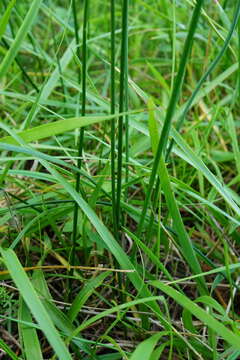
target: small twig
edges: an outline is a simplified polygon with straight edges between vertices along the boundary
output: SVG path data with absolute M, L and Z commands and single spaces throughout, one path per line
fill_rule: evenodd
M 136 271 L 134 270 L 126 270 L 109 268 L 101 267 L 93 267 L 81 266 L 77 266 L 57 265 L 46 265 L 44 266 L 38 266 L 26 267 L 22 268 L 27 272 L 27 271 L 36 270 L 50 270 L 67 269 L 68 271 L 71 270 L 82 270 L 87 271 L 91 270 L 96 271 L 94 270 L 101 271 L 109 271 L 123 273 L 130 273 Z M 3 270 L 5 271 L 0 271 L 0 275 L 4 275 L 9 274 L 9 271 L 7 270 Z

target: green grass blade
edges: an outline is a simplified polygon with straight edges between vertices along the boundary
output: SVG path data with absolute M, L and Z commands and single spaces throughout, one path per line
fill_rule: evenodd
M 155 281 L 151 281 L 151 285 L 156 287 L 164 293 L 169 296 L 180 305 L 185 309 L 186 309 L 193 315 L 214 331 L 226 341 L 235 347 L 235 349 L 240 349 L 240 335 L 236 334 L 231 331 L 220 322 L 211 315 L 201 308 L 186 296 L 180 293 L 176 290 L 167 285 L 164 284 L 157 280 Z
M 203 174 L 204 176 L 234 211 L 238 216 L 240 213 L 240 209 L 239 207 L 233 198 L 232 192 L 228 189 L 226 185 L 221 183 L 218 179 L 216 175 L 213 174 L 211 170 L 207 167 L 203 161 L 192 149 L 186 142 L 183 138 L 176 130 L 177 129 L 172 128 L 170 134 L 173 138 L 175 142 L 181 150 L 181 152 L 176 148 L 176 154 L 180 156 L 184 160 L 186 161 L 192 166 Z M 229 71 L 235 71 L 236 67 L 236 64 L 233 65 Z
M 170 282 L 174 280 L 173 279 L 171 275 L 162 262 L 160 261 L 158 256 L 154 254 L 152 250 L 146 245 L 135 235 L 126 228 L 123 227 L 123 229 L 134 241 L 142 250 L 148 257 L 151 261 L 153 265 L 154 263 L 158 268 L 166 277 Z
M 24 40 L 34 21 L 37 15 L 42 2 L 42 0 L 34 0 L 32 3 L 30 8 L 17 34 L 15 39 L 6 55 L 5 56 L 0 66 L 0 79 L 1 79 L 5 76 L 16 56 L 20 48 L 22 43 Z
M 186 105 L 184 110 L 177 123 L 176 128 L 179 131 L 182 126 L 186 116 L 190 108 L 202 85 L 208 78 L 222 58 L 226 51 L 229 45 L 233 35 L 239 19 L 240 13 L 240 1 L 238 0 L 236 7 L 234 18 L 230 28 L 229 32 L 221 49 L 218 55 L 217 56 L 211 64 L 206 72 L 199 81 L 196 86 Z M 167 157 L 168 157 L 171 151 L 173 144 L 173 140 L 172 140 L 169 146 L 169 148 L 167 152 Z
M 108 272 L 104 272 L 106 273 L 102 273 L 96 277 L 95 277 L 87 282 L 87 283 L 78 294 L 75 298 L 68 312 L 68 316 L 71 321 L 74 321 L 81 309 L 84 304 L 91 295 L 96 288 L 102 284 L 102 283 L 109 274 Z
M 240 176 L 240 149 L 239 145 L 238 140 L 237 128 L 236 127 L 233 119 L 233 115 L 231 113 L 227 115 L 228 130 L 231 137 L 232 143 L 232 145 L 235 161 L 238 173 Z
M 204 0 L 197 0 L 192 17 L 191 22 L 181 58 L 179 68 L 174 85 L 172 93 L 167 110 L 165 119 L 162 130 L 153 164 L 148 187 L 147 189 L 141 217 L 138 227 L 138 235 L 141 234 L 148 206 L 151 196 L 153 189 L 156 176 L 162 154 L 164 154 L 167 143 L 173 117 L 175 110 L 180 94 L 187 64 L 188 59 L 191 51 L 194 36 L 197 26 Z
M 16 2 L 16 0 L 11 0 L 8 5 L 6 10 L 0 21 L 0 40 L 1 40 L 3 35 L 4 35 L 6 28 L 8 24 L 12 9 L 14 6 Z
M 59 61 L 54 70 L 51 74 L 49 78 L 43 86 L 37 97 L 35 100 L 33 105 L 31 109 L 23 123 L 21 127 L 21 129 L 27 129 L 33 121 L 37 115 L 40 109 L 39 104 L 42 105 L 41 104 L 45 102 L 53 91 L 55 87 L 56 87 L 61 76 L 60 70 L 60 68 L 62 73 L 67 67 L 71 61 L 74 55 L 74 51 L 76 46 L 76 43 L 75 38 L 69 45 L 65 52 Z
M 115 0 L 110 0 L 111 2 L 110 6 L 111 30 L 111 101 L 111 114 L 114 115 L 116 111 L 116 86 L 115 65 L 116 65 L 115 54 L 116 49 L 115 42 L 115 29 L 116 25 L 115 14 Z M 114 232 L 114 236 L 117 237 L 118 235 L 117 227 L 116 210 L 116 193 L 115 195 L 116 187 L 115 162 L 115 122 L 113 119 L 111 122 L 111 183 L 112 195 L 111 193 L 112 199 L 112 215 Z
M 20 336 L 21 336 L 24 346 L 25 355 L 27 360 L 41 360 L 43 359 L 42 354 L 36 330 L 35 328 L 26 325 L 21 322 L 19 325 Z M 32 321 L 32 317 L 28 307 L 26 306 L 25 302 L 21 298 L 19 302 L 19 319 L 25 322 L 31 323 Z
M 53 136 L 65 133 L 65 132 L 69 131 L 89 125 L 108 120 L 111 120 L 117 117 L 117 115 L 107 115 L 105 116 L 92 116 L 84 117 L 70 118 L 66 120 L 61 120 L 49 123 L 34 127 L 33 128 L 18 132 L 17 135 L 19 136 L 27 143 L 47 138 Z M 11 136 L 5 136 L 7 137 L 0 138 L 0 142 L 11 144 L 17 144 L 17 141 Z
M 221 184 L 221 183 L 218 179 L 204 163 L 200 157 L 196 154 L 175 129 L 172 129 L 172 134 L 176 143 L 183 152 L 182 154 L 184 159 L 191 165 L 196 169 L 200 171 L 204 176 L 211 184 L 223 198 L 236 213 L 236 214 L 240 215 L 240 209 L 237 205 L 233 198 L 231 193 L 225 184 Z
M 166 202 L 173 221 L 174 228 L 177 234 L 182 253 L 186 261 L 189 265 L 194 274 L 198 274 L 202 271 L 194 250 L 192 243 L 185 229 L 175 197 L 171 187 L 171 185 L 167 169 L 163 159 L 160 160 L 160 165 L 158 170 L 158 174 L 161 179 L 161 184 L 163 192 L 165 196 Z M 151 138 L 152 148 L 153 153 L 155 154 L 157 150 L 158 137 L 158 130 L 156 121 L 154 113 L 151 109 L 152 108 L 153 110 L 154 104 L 152 100 L 149 105 L 150 105 L 149 128 Z M 200 292 L 204 294 L 208 292 L 206 287 L 204 278 L 200 279 L 198 277 L 198 283 Z
M 144 353 L 144 360 L 150 360 L 155 347 L 162 336 L 168 334 L 168 332 L 161 332 L 156 334 L 155 334 L 138 345 L 136 349 L 133 353 L 130 358 L 130 360 L 141 360 Z
M 150 296 L 148 297 L 139 299 L 125 303 L 115 306 L 103 311 L 100 313 L 92 317 L 84 322 L 76 329 L 72 335 L 74 336 L 88 327 L 92 324 L 99 320 L 107 315 L 111 314 L 120 310 L 123 310 L 135 305 L 142 304 L 146 303 L 147 304 L 150 302 L 154 302 L 157 300 L 161 300 L 163 296 Z
M 194 274 L 198 274 L 202 272 L 201 268 L 199 263 L 191 241 L 185 229 L 180 213 L 179 209 L 172 190 L 166 166 L 163 160 L 160 161 L 159 175 L 161 175 L 161 181 L 162 187 L 166 200 L 168 208 L 173 220 L 174 228 L 177 234 L 179 243 L 181 247 L 182 253 L 186 261 L 189 265 Z M 208 293 L 205 283 L 204 278 L 198 278 L 197 282 L 198 282 L 200 293 L 204 294 Z
M 9 357 L 9 359 L 16 360 L 20 360 L 20 359 L 11 349 L 1 338 L 0 340 L 0 349 L 6 353 Z
M 122 28 L 121 51 L 121 55 L 120 78 L 120 84 L 119 105 L 119 109 L 120 113 L 123 113 L 125 105 L 126 97 L 126 85 L 127 83 L 126 78 L 128 73 L 127 70 L 127 62 L 128 40 L 128 14 L 129 0 L 123 0 L 122 15 Z M 120 204 L 122 188 L 122 176 L 123 168 L 122 170 L 123 147 L 123 123 L 124 119 L 122 115 L 120 115 L 118 125 L 118 156 L 117 179 L 117 183 L 116 206 L 116 217 L 118 232 L 120 229 L 120 225 L 121 221 L 120 216 L 121 216 L 120 211 Z
M 205 272 L 200 273 L 202 274 L 193 275 L 169 282 L 169 284 L 177 284 L 186 281 L 192 280 L 202 276 L 202 277 L 204 276 L 216 274 L 221 273 L 224 275 L 227 275 L 225 274 L 227 270 L 226 266 L 220 266 L 222 267 L 213 268 L 215 269 Z M 239 269 L 240 267 L 240 263 L 235 263 L 237 264 L 232 264 L 228 266 L 229 270 L 233 271 Z
M 53 299 L 49 291 L 47 282 L 42 271 L 40 270 L 35 270 L 33 277 L 33 284 L 37 292 L 41 298 L 41 300 L 55 326 L 66 336 L 70 336 L 75 329 L 75 328 L 68 316 L 54 304 Z M 88 345 L 83 338 L 76 337 L 71 340 L 75 345 L 81 349 L 83 349 L 90 354 L 90 350 Z
M 2 248 L 0 248 L 0 252 L 12 278 L 20 292 L 25 302 L 31 311 L 41 328 L 41 329 L 45 334 L 49 342 L 52 346 L 58 356 L 62 360 L 71 360 L 72 358 L 59 334 L 51 321 L 47 312 L 35 291 L 33 286 L 30 281 L 22 267 L 14 251 L 10 250 L 5 250 Z
M 89 4 L 90 0 L 85 0 L 84 3 L 83 26 L 83 40 L 82 49 L 83 53 L 82 58 L 82 84 L 81 115 L 85 118 L 86 108 L 86 97 L 87 75 L 87 33 L 89 10 Z M 71 264 L 73 265 L 75 264 L 76 246 L 77 241 L 78 219 L 78 212 L 79 208 L 77 203 L 75 203 L 74 208 L 73 220 L 72 239 L 72 243 Z M 84 138 L 84 127 L 81 127 L 79 136 L 78 141 L 78 156 L 77 167 L 81 170 Z M 76 183 L 75 187 L 77 192 L 81 191 L 80 190 L 80 174 L 79 171 L 76 175 Z M 75 21 L 75 34 L 79 33 L 78 32 L 78 28 Z M 77 35 L 76 41 L 79 40 Z M 79 51 L 78 54 L 79 56 Z

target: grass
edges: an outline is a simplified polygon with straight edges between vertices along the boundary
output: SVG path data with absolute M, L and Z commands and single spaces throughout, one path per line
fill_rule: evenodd
M 240 1 L 175 0 L 95 1 L 32 1 L 18 2 L 13 0 L 1 2 L 0 37 L 0 246 L 0 304 L 1 332 L 0 347 L 3 358 L 34 360 L 46 359 L 138 360 L 177 359 L 238 359 L 240 355 L 239 300 L 240 151 L 239 146 L 240 123 L 239 110 L 239 31 Z

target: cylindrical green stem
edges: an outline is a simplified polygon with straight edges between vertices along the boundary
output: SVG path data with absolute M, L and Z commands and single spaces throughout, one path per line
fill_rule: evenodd
M 115 29 L 116 25 L 115 20 L 115 0 L 110 0 L 111 2 L 110 6 L 111 6 L 110 12 L 111 22 L 111 114 L 115 114 L 116 104 L 116 96 L 115 75 L 115 61 L 116 63 L 115 56 Z M 115 193 L 116 189 L 115 180 L 116 182 L 115 171 L 115 118 L 111 122 L 111 170 L 112 202 L 112 215 L 114 234 L 116 238 L 118 236 L 116 218 L 116 197 Z
M 85 0 L 84 5 L 83 27 L 82 44 L 82 71 L 79 77 L 82 81 L 81 114 L 83 116 L 85 116 L 86 110 L 86 90 L 87 68 L 87 32 L 88 18 L 89 0 Z M 78 215 L 78 205 L 79 204 L 75 203 L 74 211 L 73 226 L 73 230 L 72 237 L 73 245 L 71 257 L 71 264 L 74 265 L 75 263 L 75 252 L 77 237 Z M 81 168 L 82 162 L 83 142 L 84 138 L 84 128 L 81 128 L 79 137 L 78 146 L 78 162 L 77 164 L 78 168 Z M 76 7 L 75 0 L 73 0 L 73 10 L 74 16 L 75 32 L 77 51 L 78 56 L 80 56 L 79 44 L 78 29 L 76 13 Z M 81 174 L 77 173 L 76 178 L 76 191 L 79 192 L 80 188 L 80 175 Z
M 128 29 L 127 31 L 128 25 L 128 0 L 123 0 L 122 17 L 122 31 L 121 54 L 120 79 L 120 84 L 119 107 L 119 111 L 120 113 L 124 112 L 125 101 L 126 93 L 126 87 L 127 65 L 127 56 L 126 56 L 128 48 Z M 120 202 L 121 198 L 122 178 L 122 163 L 123 141 L 123 116 L 120 116 L 118 123 L 118 157 L 117 180 L 117 188 L 116 209 L 116 213 L 117 227 L 119 232 L 120 226 Z

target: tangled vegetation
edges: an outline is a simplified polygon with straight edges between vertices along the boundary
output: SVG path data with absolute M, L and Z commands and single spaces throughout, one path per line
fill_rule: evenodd
M 240 149 L 239 145 L 240 123 L 239 103 L 240 87 L 239 65 L 240 57 L 240 0 L 112 0 L 108 1 L 92 0 L 1 0 L 0 5 L 0 220 L 0 316 L 1 322 L 0 359 L 39 360 L 43 359 L 140 360 L 174 359 L 232 360 L 240 358 L 239 302 L 240 210 Z

